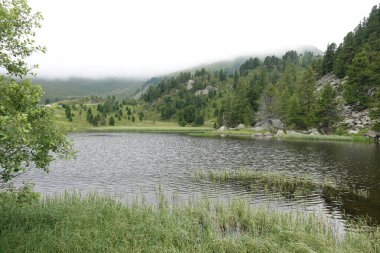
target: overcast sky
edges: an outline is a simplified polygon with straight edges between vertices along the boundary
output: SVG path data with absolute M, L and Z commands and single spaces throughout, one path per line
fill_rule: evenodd
M 360 20 L 367 16 L 374 5 L 379 4 L 378 0 L 353 0 L 345 1 L 323 0 L 267 0 L 263 1 L 243 0 L 127 0 L 29 0 L 30 7 L 41 12 L 45 18 L 42 29 L 37 32 L 39 42 L 48 47 L 47 53 L 33 56 L 31 62 L 41 64 L 37 74 L 41 77 L 67 77 L 71 76 L 88 77 L 146 77 L 168 73 L 196 65 L 258 53 L 277 51 L 284 48 L 294 48 L 305 45 L 313 45 L 324 51 L 329 42 L 340 43 L 347 32 L 353 30 Z

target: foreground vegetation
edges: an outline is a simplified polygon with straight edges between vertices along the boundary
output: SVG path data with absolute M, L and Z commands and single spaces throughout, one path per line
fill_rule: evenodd
M 226 203 L 212 203 L 207 199 L 190 201 L 183 203 L 174 201 L 174 205 L 169 205 L 164 195 L 160 195 L 156 206 L 137 201 L 127 206 L 112 199 L 94 194 L 84 197 L 77 194 L 66 194 L 62 196 L 45 199 L 41 202 L 19 204 L 13 197 L 0 204 L 0 252 L 7 252 L 380 252 L 380 227 L 371 228 L 361 225 L 356 225 L 344 234 L 339 235 L 325 220 L 317 216 L 298 213 L 281 212 L 264 209 L 255 209 L 243 200 L 236 200 Z

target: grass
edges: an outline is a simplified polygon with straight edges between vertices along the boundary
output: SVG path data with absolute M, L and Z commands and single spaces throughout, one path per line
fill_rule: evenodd
M 357 189 L 347 186 L 339 185 L 335 182 L 324 180 L 320 183 L 315 179 L 309 176 L 292 176 L 280 172 L 268 171 L 258 171 L 243 169 L 239 170 L 212 170 L 207 172 L 200 170 L 193 173 L 192 176 L 195 180 L 208 180 L 214 182 L 236 182 L 252 190 L 256 190 L 259 187 L 263 188 L 265 193 L 272 192 L 278 192 L 287 197 L 293 197 L 296 195 L 308 195 L 315 191 L 320 190 L 324 197 L 331 199 L 335 199 L 339 200 L 347 198 L 356 199 L 369 198 L 369 191 L 366 189 Z
M 212 131 L 211 122 L 202 127 L 194 127 L 190 126 L 182 127 L 175 122 L 167 121 L 161 121 L 157 120 L 157 113 L 149 111 L 145 111 L 145 115 L 146 119 L 139 121 L 137 115 L 135 123 L 127 119 L 126 111 L 121 119 L 122 120 L 115 119 L 115 126 L 108 126 L 108 120 L 107 122 L 107 126 L 98 126 L 96 127 L 88 123 L 86 119 L 86 113 L 83 109 L 79 115 L 80 108 L 73 111 L 74 115 L 72 122 L 69 122 L 65 115 L 64 109 L 59 107 L 55 109 L 55 118 L 59 124 L 63 125 L 71 132 L 145 132 L 168 133 L 191 133 Z M 95 112 L 97 107 L 94 105 L 87 105 L 87 108 L 91 108 Z M 133 108 L 136 112 L 143 111 L 143 109 L 138 106 Z
M 374 141 L 364 136 L 352 135 L 353 136 L 341 135 L 305 135 L 301 134 L 299 135 L 285 135 L 281 136 L 281 139 L 300 140 L 321 141 L 336 141 L 357 142 L 365 142 L 369 143 Z
M 83 197 L 78 194 L 66 194 L 45 199 L 41 202 L 22 205 L 14 201 L 0 203 L 0 252 L 380 252 L 380 227 L 369 228 L 362 225 L 356 225 L 355 229 L 348 230 L 342 239 L 323 218 L 315 215 L 308 215 L 298 212 L 280 212 L 263 208 L 255 209 L 243 200 L 239 199 L 221 203 L 211 202 L 207 199 L 184 202 L 176 202 L 170 206 L 164 195 L 160 195 L 157 206 L 137 201 L 127 206 L 113 199 L 92 194 Z

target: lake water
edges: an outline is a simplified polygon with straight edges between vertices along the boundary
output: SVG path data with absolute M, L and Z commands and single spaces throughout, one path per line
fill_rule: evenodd
M 74 190 L 86 193 L 93 191 L 109 194 L 126 202 L 131 196 L 144 194 L 149 202 L 154 199 L 159 187 L 170 195 L 174 194 L 182 199 L 203 196 L 220 199 L 239 197 L 247 198 L 255 207 L 263 205 L 278 209 L 291 210 L 295 209 L 307 212 L 317 212 L 344 224 L 346 216 L 369 216 L 379 223 L 380 219 L 380 145 L 339 142 L 314 142 L 265 139 L 242 140 L 218 138 L 197 138 L 184 135 L 166 134 L 122 133 L 98 134 L 87 133 L 83 134 L 70 134 L 78 152 L 76 160 L 64 161 L 60 160 L 53 163 L 49 174 L 34 169 L 21 177 L 34 182 L 37 190 L 45 194 L 61 193 L 67 190 Z M 190 175 L 198 170 L 225 169 L 242 169 L 279 171 L 297 175 L 310 175 L 318 180 L 329 179 L 360 189 L 369 189 L 369 198 L 359 200 L 327 201 L 317 192 L 310 195 L 289 199 L 278 194 L 269 196 L 261 191 L 253 192 L 236 184 L 228 183 L 221 184 L 205 181 L 196 181 Z

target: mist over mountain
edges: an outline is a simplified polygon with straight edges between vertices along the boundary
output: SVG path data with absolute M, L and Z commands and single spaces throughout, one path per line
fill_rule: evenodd
M 117 98 L 122 99 L 134 96 L 137 93 L 144 90 L 152 84 L 156 84 L 164 77 L 172 76 L 177 74 L 180 72 L 174 72 L 172 73 L 163 73 L 159 76 L 147 78 L 135 78 L 131 77 L 119 78 L 115 77 L 103 78 L 98 78 L 94 79 L 81 77 L 72 77 L 64 79 L 55 78 L 55 79 L 39 77 L 34 79 L 34 82 L 41 85 L 45 93 L 43 99 L 49 98 L 52 101 L 74 98 L 92 96 L 97 96 L 104 97 L 108 95 L 115 95 Z M 228 73 L 233 73 L 234 71 L 239 69 L 240 65 L 250 58 L 253 57 L 263 58 L 269 55 L 281 56 L 287 51 L 294 50 L 301 54 L 307 51 L 311 52 L 315 55 L 321 55 L 324 53 L 314 46 L 303 46 L 295 49 L 282 49 L 277 51 L 266 53 L 253 53 L 250 55 L 242 56 L 231 59 L 222 60 L 217 62 L 206 64 L 201 64 L 181 71 L 193 72 L 197 69 L 204 68 L 210 71 L 218 71 L 221 69 L 226 69 Z

